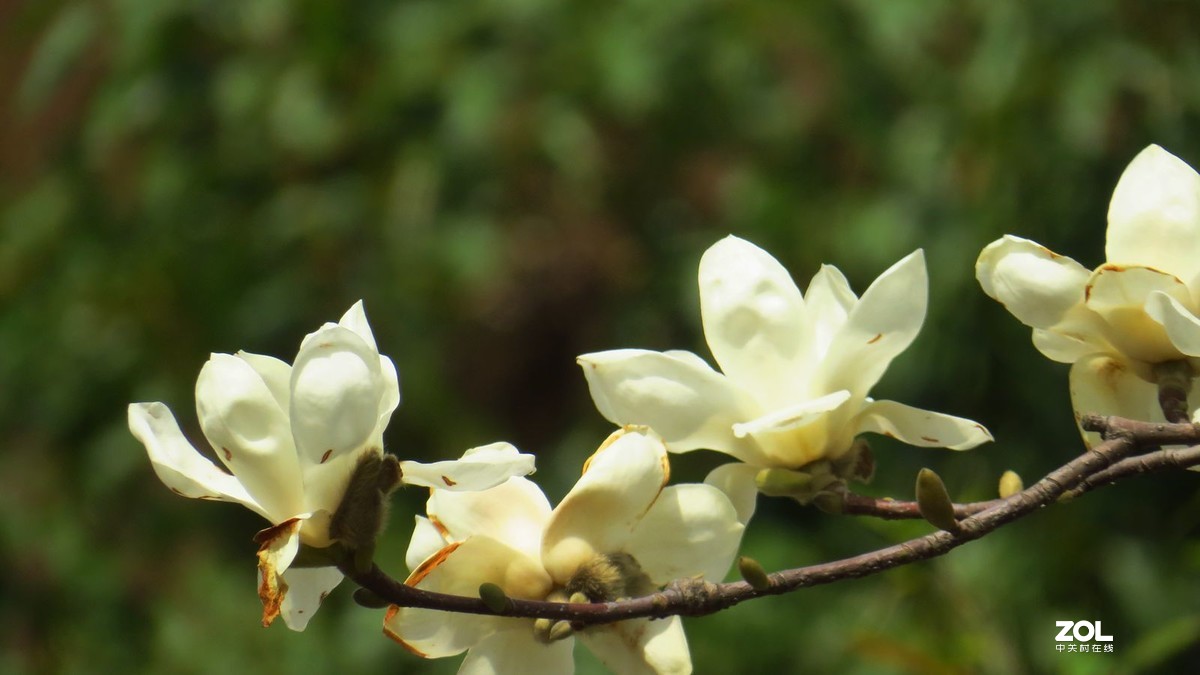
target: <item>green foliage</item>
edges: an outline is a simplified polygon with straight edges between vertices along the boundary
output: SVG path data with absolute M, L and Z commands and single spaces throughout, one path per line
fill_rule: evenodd
M 1082 450 L 1070 416 L 1065 367 L 1044 361 L 1029 344 L 1028 331 L 976 289 L 971 265 L 983 244 L 1011 231 L 1092 265 L 1101 260 L 1106 203 L 1122 167 L 1150 141 L 1200 165 L 1200 44 L 1194 36 L 1200 13 L 1191 3 L 1106 0 L 1047 2 L 682 2 L 437 1 L 328 3 L 274 0 L 54 1 L 11 3 L 0 11 L 0 428 L 5 431 L 0 469 L 0 671 L 9 672 L 295 672 L 367 671 L 454 672 L 456 662 L 420 662 L 380 636 L 378 613 L 360 608 L 339 588 L 304 635 L 258 628 L 251 535 L 264 524 L 239 507 L 181 500 L 160 486 L 123 421 L 128 401 L 166 400 L 191 438 L 202 440 L 192 412 L 194 379 L 208 352 L 244 349 L 291 359 L 301 337 L 363 297 L 381 347 L 398 365 L 405 399 L 385 439 L 400 457 L 429 460 L 502 438 L 539 455 L 538 480 L 560 497 L 608 428 L 594 411 L 572 357 L 616 346 L 704 350 L 696 306 L 695 268 L 704 247 L 731 231 L 770 249 L 804 285 L 822 261 L 840 266 L 857 290 L 916 246 L 928 252 L 932 304 L 923 335 L 894 365 L 874 395 L 981 420 L 999 441 L 963 455 L 874 441 L 878 467 L 872 494 L 908 496 L 918 467 L 933 466 L 962 498 L 989 499 L 1006 468 L 1032 479 Z M 1177 669 L 1196 661 L 1200 507 L 1191 475 L 1140 479 L 1056 507 L 939 560 L 863 580 L 758 601 L 687 623 L 698 672 L 1098 672 Z M 782 499 L 763 499 L 743 549 L 768 571 L 855 554 L 929 530 L 924 523 L 884 523 L 827 515 Z M 1117 642 L 1115 655 L 1056 654 L 1055 619 L 1101 620 Z M 375 559 L 400 576 L 408 527 L 424 496 L 402 491 Z M 676 459 L 675 478 L 696 480 L 718 460 L 702 454 Z

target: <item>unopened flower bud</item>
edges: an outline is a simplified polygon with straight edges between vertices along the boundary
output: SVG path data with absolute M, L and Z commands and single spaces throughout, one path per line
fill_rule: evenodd
M 501 587 L 494 583 L 486 582 L 480 585 L 478 593 L 482 601 L 489 609 L 498 614 L 502 614 L 507 610 L 509 603 L 509 599 Z
M 1001 476 L 999 482 L 999 497 L 1006 498 L 1023 491 L 1024 487 L 1023 481 L 1019 475 L 1013 471 L 1007 470 Z
M 569 621 L 561 620 L 554 623 L 549 630 L 548 634 L 548 638 L 550 642 L 561 640 L 571 636 L 574 631 Z
M 771 583 L 765 570 L 760 563 L 752 558 L 746 556 L 742 556 L 737 559 L 737 566 L 742 577 L 756 590 L 764 590 L 770 587 Z
M 942 479 L 930 469 L 922 468 L 918 475 L 916 483 L 916 497 L 920 513 L 928 522 L 941 529 L 953 532 L 959 529 L 958 523 L 954 513 L 954 507 Z

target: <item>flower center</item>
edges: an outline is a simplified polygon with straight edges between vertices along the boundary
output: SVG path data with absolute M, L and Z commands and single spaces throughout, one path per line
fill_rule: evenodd
M 589 603 L 601 603 L 645 595 L 655 590 L 655 584 L 643 571 L 636 558 L 626 552 L 618 552 L 598 555 L 586 561 L 578 567 L 565 586 L 554 590 L 545 599 L 554 602 Z M 571 636 L 575 630 L 567 620 L 536 619 L 532 630 L 536 639 L 546 644 Z

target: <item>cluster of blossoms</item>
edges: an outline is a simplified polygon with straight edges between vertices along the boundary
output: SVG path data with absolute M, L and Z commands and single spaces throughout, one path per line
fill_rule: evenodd
M 377 347 L 360 303 L 304 339 L 293 365 L 253 353 L 215 354 L 202 369 L 195 388 L 199 425 L 226 472 L 191 446 L 162 402 L 130 405 L 129 428 L 145 446 L 160 480 L 181 496 L 241 503 L 272 523 L 256 538 L 264 625 L 281 615 L 289 627 L 300 631 L 346 570 L 368 570 L 391 490 L 402 483 L 430 488 L 425 517 L 418 515 L 407 555 L 410 587 L 477 598 L 490 585 L 509 598 L 598 604 L 646 595 L 684 577 L 720 582 L 729 570 L 760 493 L 808 502 L 845 494 L 849 480 L 869 481 L 875 464 L 861 434 L 883 434 L 912 445 L 962 450 L 990 441 L 992 436 L 977 422 L 868 396 L 893 360 L 914 341 L 926 315 L 928 279 L 922 250 L 902 258 L 857 297 L 836 267 L 822 265 L 803 294 L 777 260 L 747 241 L 730 236 L 709 247 L 699 264 L 700 309 L 705 337 L 719 371 L 693 352 L 626 349 L 586 354 L 578 358 L 599 413 L 619 427 L 585 464 L 581 478 L 556 508 L 530 479 L 534 458 L 503 442 L 470 449 L 460 459 L 426 464 L 399 460 L 383 451 L 383 430 L 401 400 L 396 369 Z M 1051 359 L 1071 363 L 1071 392 L 1076 410 L 1161 421 L 1157 395 L 1165 379 L 1177 383 L 1186 402 L 1200 351 L 1200 175 L 1164 150 L 1153 145 L 1135 158 L 1118 183 L 1109 212 L 1107 262 L 1093 272 L 1028 240 L 1007 236 L 984 248 L 976 267 L 983 290 L 1033 329 L 1034 345 Z M 620 673 L 686 673 L 692 666 L 680 617 L 581 627 L 571 623 L 391 606 L 383 630 L 415 655 L 433 659 L 467 652 L 460 673 L 572 672 L 575 637 Z M 668 454 L 710 449 L 738 460 L 713 470 L 702 484 L 669 485 Z
M 1070 363 L 1070 391 L 1077 418 L 1084 412 L 1151 421 L 1165 420 L 1157 393 L 1165 377 L 1178 378 L 1182 398 L 1199 401 L 1190 379 L 1200 365 L 1200 244 L 1200 175 L 1187 164 L 1155 144 L 1140 152 L 1121 175 L 1109 205 L 1105 263 L 1092 271 L 1029 240 L 1009 235 L 986 246 L 977 261 L 977 277 L 983 290 L 1032 329 L 1035 348 L 1054 361 Z M 1098 439 L 1084 435 L 1090 445 Z M 1195 410 L 1183 411 L 1190 418 Z

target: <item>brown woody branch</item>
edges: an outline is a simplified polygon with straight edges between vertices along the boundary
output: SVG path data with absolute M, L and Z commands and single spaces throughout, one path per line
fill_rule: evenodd
M 1157 424 L 1088 415 L 1080 421 L 1085 430 L 1100 432 L 1104 441 L 1026 489 L 1008 498 L 955 506 L 959 526 L 956 532 L 940 531 L 875 551 L 828 563 L 781 571 L 767 575 L 769 584 L 756 589 L 745 581 L 719 584 L 687 579 L 674 581 L 662 591 L 634 599 L 603 603 L 565 603 L 509 599 L 502 613 L 491 610 L 480 598 L 448 595 L 410 587 L 388 576 L 376 566 L 364 573 L 345 570 L 355 582 L 391 604 L 466 613 L 567 620 L 579 626 L 643 617 L 710 614 L 755 597 L 785 593 L 802 588 L 871 575 L 902 565 L 937 557 L 1065 497 L 1072 497 L 1134 475 L 1200 465 L 1200 448 L 1158 450 L 1163 445 L 1200 445 L 1200 424 Z M 859 497 L 852 512 L 895 518 L 909 518 L 916 504 Z

